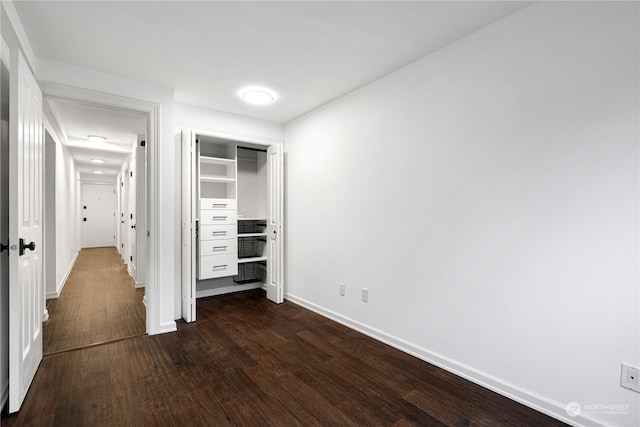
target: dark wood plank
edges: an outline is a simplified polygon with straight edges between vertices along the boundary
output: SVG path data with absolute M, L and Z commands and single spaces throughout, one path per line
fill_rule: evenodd
M 560 422 L 293 304 L 274 305 L 266 300 L 263 291 L 257 290 L 198 301 L 198 321 L 192 324 L 179 323 L 177 333 L 152 336 L 141 336 L 45 357 L 20 412 L 14 416 L 2 419 L 3 426 L 103 425 L 108 426 L 150 425 L 183 426 L 456 426 L 562 426 Z M 76 289 L 83 299 L 93 298 L 83 290 Z M 74 303 L 66 306 L 83 311 L 82 304 Z M 73 319 L 73 314 L 60 312 L 61 316 Z M 57 300 L 56 311 L 63 305 Z M 58 332 L 65 329 L 58 323 Z
M 46 300 L 50 319 L 44 323 L 43 333 L 43 354 L 45 355 L 121 338 L 144 334 L 146 327 L 146 311 L 142 301 L 145 289 L 136 289 L 116 248 L 100 248 L 82 249 L 58 298 Z

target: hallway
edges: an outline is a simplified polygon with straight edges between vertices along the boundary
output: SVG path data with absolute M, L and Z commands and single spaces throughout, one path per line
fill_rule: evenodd
M 47 355 L 77 348 L 133 336 L 145 334 L 146 311 L 143 303 L 144 289 L 136 289 L 119 254 L 115 247 L 82 249 L 62 290 L 59 298 L 47 300 L 49 319 L 44 325 L 43 354 Z

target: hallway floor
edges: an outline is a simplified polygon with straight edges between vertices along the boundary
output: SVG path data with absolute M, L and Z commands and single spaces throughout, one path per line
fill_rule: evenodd
M 142 300 L 144 296 L 144 288 L 136 289 L 127 269 L 115 247 L 82 249 L 62 290 L 59 298 L 46 300 L 50 319 L 44 323 L 43 348 L 44 355 L 133 336 L 146 334 L 146 310 Z

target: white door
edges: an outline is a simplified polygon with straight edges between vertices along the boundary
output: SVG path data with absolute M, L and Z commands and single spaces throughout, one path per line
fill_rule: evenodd
M 83 248 L 107 247 L 115 245 L 115 186 L 103 184 L 93 184 L 85 183 L 82 186 L 83 210 L 83 226 L 82 230 Z
M 182 318 L 187 322 L 192 322 L 196 320 L 196 281 L 195 277 L 196 261 L 196 236 L 195 223 L 196 201 L 196 182 L 195 178 L 196 170 L 195 159 L 196 155 L 195 150 L 195 142 L 192 138 L 190 132 L 182 132 L 181 138 L 182 158 L 182 218 L 181 223 L 182 245 Z
M 284 299 L 283 237 L 283 156 L 282 145 L 279 144 L 270 146 L 267 151 L 267 169 L 268 189 L 267 202 L 268 206 L 267 219 L 268 252 L 267 267 L 267 298 L 276 303 L 282 303 Z
M 42 358 L 42 314 L 43 300 L 42 250 L 43 156 L 42 100 L 42 94 L 38 85 L 21 53 L 14 50 L 11 59 L 9 174 L 9 239 L 10 243 L 9 278 L 9 413 L 19 410 Z
M 129 162 L 130 164 L 128 180 L 129 180 L 128 192 L 129 220 L 129 231 L 130 235 L 129 240 L 130 244 L 129 261 L 128 259 L 129 272 L 135 283 L 137 276 L 137 218 L 136 211 L 137 199 L 136 201 L 137 188 L 136 179 L 137 181 L 136 162 L 136 156 L 137 152 L 135 149 Z
M 139 135 L 137 143 L 136 169 L 138 173 L 136 179 L 136 234 L 137 238 L 136 245 L 136 274 L 135 281 L 136 287 L 144 287 L 146 280 L 146 265 L 147 231 L 146 188 L 146 145 L 144 135 Z

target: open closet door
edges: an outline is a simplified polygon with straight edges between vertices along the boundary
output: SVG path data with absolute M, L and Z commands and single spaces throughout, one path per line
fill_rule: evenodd
M 196 148 L 191 132 L 182 132 L 181 138 L 182 158 L 182 219 L 181 224 L 182 246 L 182 318 L 187 322 L 192 322 L 196 320 L 196 280 L 195 276 L 196 262 L 196 226 L 195 222 L 196 204 L 196 197 L 195 193 L 196 189 L 195 180 L 196 169 L 195 164 Z
M 267 276 L 267 298 L 276 303 L 282 303 L 284 300 L 284 282 L 283 231 L 283 152 L 281 144 L 269 146 L 267 153 L 268 161 L 267 159 L 268 190 L 267 201 L 268 205 L 267 222 L 268 255 Z
M 19 410 L 42 359 L 43 347 L 42 319 L 44 294 L 42 265 L 43 235 L 43 138 L 42 115 L 42 93 L 20 51 L 13 51 L 11 57 L 9 172 L 9 376 L 9 412 L 13 413 Z

